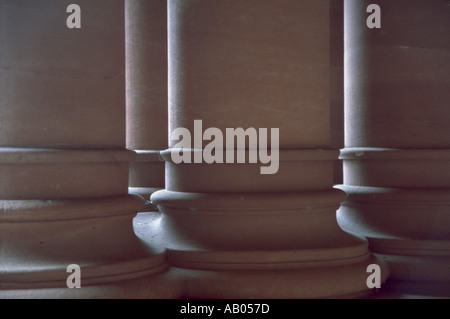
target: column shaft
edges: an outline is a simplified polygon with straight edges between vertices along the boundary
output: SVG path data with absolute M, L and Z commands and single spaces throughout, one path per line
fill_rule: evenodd
M 126 24 L 126 88 L 127 148 L 137 151 L 137 159 L 131 163 L 129 184 L 131 193 L 135 193 L 144 197 L 148 202 L 141 210 L 154 209 L 149 202 L 150 196 L 155 190 L 164 188 L 164 163 L 159 156 L 159 151 L 167 148 L 167 133 L 168 129 L 167 108 L 167 0 L 129 0 L 125 2 Z

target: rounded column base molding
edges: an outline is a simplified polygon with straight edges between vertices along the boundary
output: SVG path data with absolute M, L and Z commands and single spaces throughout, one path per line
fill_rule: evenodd
M 135 156 L 134 152 L 123 149 L 59 149 L 19 148 L 0 147 L 0 178 L 2 182 L 0 186 L 0 199 L 12 200 L 19 199 L 58 199 L 91 198 L 107 196 L 117 196 L 126 193 L 127 187 L 129 163 Z
M 382 253 L 396 255 L 421 256 L 425 256 L 450 257 L 450 240 L 423 240 L 403 239 L 377 238 L 368 236 L 367 238 L 370 242 L 370 248 L 373 253 Z
M 275 192 L 316 191 L 333 188 L 333 168 L 339 154 L 339 150 L 329 149 L 280 149 L 278 159 L 272 157 L 272 161 L 277 160 L 278 169 L 275 174 L 261 174 L 261 168 L 274 164 L 272 163 L 264 164 L 259 161 L 255 163 L 249 163 L 249 158 L 258 158 L 258 150 L 233 150 L 223 149 L 223 163 L 213 163 L 209 164 L 204 162 L 194 163 L 195 156 L 202 158 L 202 150 L 196 149 L 179 149 L 173 148 L 161 152 L 161 156 L 166 162 L 166 189 L 173 191 L 178 191 L 198 193 L 207 192 L 241 193 L 250 192 Z M 227 163 L 225 158 L 230 151 L 235 157 L 237 152 L 245 153 L 245 163 L 238 163 L 235 158 L 232 163 Z M 174 163 L 171 152 L 181 153 L 190 158 L 190 163 Z
M 342 185 L 338 187 L 348 194 L 348 199 L 342 203 L 338 213 L 338 223 L 346 231 L 366 237 L 369 242 L 369 248 L 373 253 L 383 255 L 388 263 L 394 268 L 391 278 L 402 280 L 435 281 L 450 281 L 450 272 L 448 266 L 450 262 L 450 237 L 448 231 L 450 220 L 449 205 L 450 207 L 450 195 L 447 189 L 402 189 Z
M 374 263 L 364 238 L 348 234 L 340 229 L 336 219 L 335 212 L 340 202 L 346 198 L 344 193 L 334 188 L 328 191 L 279 193 L 196 193 L 174 192 L 165 190 L 154 193 L 151 198 L 152 202 L 162 213 L 154 227 L 149 233 L 157 233 L 155 245 L 164 243 L 170 264 L 175 267 L 193 270 L 188 274 L 198 274 L 199 278 L 187 285 L 195 290 L 189 293 L 189 297 L 210 298 L 283 298 L 334 297 L 367 292 L 366 280 L 368 275 L 366 271 L 367 265 Z M 336 273 L 341 271 L 347 282 L 341 292 L 336 286 L 340 279 L 335 279 Z M 382 270 L 384 280 L 389 275 L 385 264 L 377 261 Z M 202 287 L 215 281 L 214 289 Z M 287 287 L 277 289 L 280 279 Z M 248 291 L 253 289 L 256 295 L 251 295 Z M 218 289 L 222 280 L 226 284 Z M 202 277 L 210 278 L 202 283 Z
M 90 286 L 107 285 L 114 282 L 127 281 L 148 276 L 166 271 L 168 266 L 164 250 L 143 244 L 134 234 L 132 222 L 137 210 L 142 204 L 142 200 L 136 196 L 126 195 L 114 197 L 93 199 L 57 200 L 6 200 L 0 201 L 0 240 L 2 244 L 0 250 L 1 261 L 0 270 L 0 297 L 12 291 L 31 289 L 24 296 L 43 293 L 43 298 L 48 291 L 57 291 L 51 289 L 67 288 L 66 281 L 70 274 L 67 270 L 68 265 L 77 264 L 81 271 L 81 286 Z M 65 293 L 61 293 L 68 296 L 73 293 Z M 82 291 L 79 295 L 84 296 Z
M 323 249 L 331 249 L 343 246 L 347 247 L 362 246 L 357 256 L 366 251 L 366 242 L 349 235 L 342 231 L 337 224 L 335 213 L 340 201 L 345 199 L 345 194 L 338 190 L 331 189 L 330 191 L 303 193 L 270 193 L 218 194 L 173 192 L 164 190 L 154 193 L 151 198 L 152 202 L 163 214 L 159 225 L 165 231 L 161 236 L 167 238 L 167 249 L 184 251 L 190 247 L 200 247 L 216 250 L 297 250 L 314 248 Z
M 359 148 L 346 148 L 341 151 L 340 159 L 343 159 L 344 175 L 344 184 L 350 186 L 361 186 L 403 188 L 450 188 L 450 170 L 448 169 L 450 161 L 450 149 L 404 149 L 357 147 Z
M 409 282 L 438 283 L 445 284 L 447 285 L 446 291 L 448 295 L 448 283 L 450 280 L 450 257 L 448 254 L 445 256 L 434 256 L 428 253 L 431 251 L 429 250 L 422 255 L 402 255 L 402 251 L 396 251 L 392 254 L 376 253 L 375 255 L 383 260 L 388 266 L 390 270 L 390 279 L 395 280 Z M 418 243 L 414 241 L 406 241 L 406 243 L 402 243 L 403 246 L 408 245 L 412 247 L 415 245 L 423 245 L 423 243 Z
M 382 260 L 374 256 L 370 256 L 366 260 L 350 264 L 331 267 L 311 267 L 301 268 L 257 270 L 253 269 L 231 270 L 212 270 L 184 269 L 180 270 L 186 282 L 186 290 L 185 294 L 187 298 L 208 298 L 227 299 L 231 298 L 244 299 L 255 298 L 259 299 L 326 298 L 354 298 L 366 296 L 372 292 L 366 285 L 367 278 L 370 274 L 366 272 L 367 266 L 371 264 L 385 265 Z M 381 281 L 384 282 L 389 274 L 387 268 L 383 267 L 381 273 Z
M 31 288 L 0 289 L 0 299 L 95 299 L 99 298 L 104 299 L 170 299 L 179 298 L 184 294 L 184 289 L 178 273 L 174 268 L 169 270 L 146 276 L 132 279 L 117 281 L 112 281 L 108 283 L 101 283 L 94 285 L 82 285 L 80 289 L 63 287 L 44 287 L 40 288 L 35 286 Z
M 408 238 L 406 239 L 446 241 L 450 240 L 448 229 L 450 221 L 450 213 L 448 208 L 450 204 L 450 194 L 447 189 L 406 189 L 339 185 L 337 187 L 348 194 L 348 199 L 342 203 L 338 213 L 338 220 L 341 226 L 348 230 L 361 234 L 367 237 L 395 239 Z

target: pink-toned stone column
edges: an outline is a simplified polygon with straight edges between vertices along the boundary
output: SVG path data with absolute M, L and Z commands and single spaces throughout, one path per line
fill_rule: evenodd
M 76 1 L 81 9 L 81 29 L 69 29 L 66 25 L 66 9 L 71 1 L 0 1 L 0 3 L 0 220 L 0 298 L 125 298 L 170 297 L 178 294 L 174 285 L 163 278 L 168 265 L 163 251 L 142 244 L 133 231 L 132 220 L 143 203 L 140 198 L 128 194 L 129 163 L 134 157 L 134 152 L 125 149 L 125 84 L 124 5 L 122 1 Z M 68 289 L 66 283 L 69 274 L 66 267 L 75 263 L 81 267 L 81 289 Z
M 136 150 L 137 156 L 130 166 L 129 191 L 140 195 L 146 199 L 148 203 L 141 210 L 154 209 L 149 202 L 150 195 L 156 190 L 164 188 L 164 162 L 160 159 L 159 152 L 167 148 L 167 133 L 168 129 L 167 108 L 167 0 L 130 0 L 125 2 L 126 22 L 126 70 L 127 140 L 126 144 L 128 149 Z
M 330 141 L 330 146 L 335 149 L 342 149 L 344 146 L 344 93 L 343 91 L 344 81 L 344 13 L 343 9 L 344 3 L 340 0 L 330 0 L 330 22 L 331 26 L 330 31 L 330 113 L 330 130 L 331 134 Z M 335 161 L 334 184 L 342 184 L 343 178 L 343 169 L 342 161 Z
M 371 250 L 388 261 L 392 272 L 392 279 L 445 283 L 447 287 L 450 279 L 450 209 L 450 171 L 449 167 L 450 151 L 450 113 L 449 102 L 450 48 L 449 35 L 450 25 L 448 1 L 433 0 L 429 1 L 416 0 L 376 1 L 381 7 L 381 29 L 370 29 L 366 27 L 366 8 L 373 1 L 347 0 L 345 4 L 345 148 L 340 156 L 344 161 L 344 189 L 350 196 L 339 211 L 339 221 L 344 229 L 367 236 Z
M 151 198 L 163 214 L 158 225 L 160 232 L 156 239 L 167 246 L 169 261 L 184 274 L 187 285 L 185 295 L 189 297 L 216 298 L 302 298 L 353 296 L 368 293 L 366 265 L 382 262 L 371 256 L 365 239 L 347 234 L 337 225 L 336 210 L 346 194 L 333 188 L 333 166 L 340 152 L 330 148 L 330 9 L 329 1 L 296 0 L 243 0 L 169 0 L 168 4 L 169 46 L 169 132 L 182 126 L 194 134 L 194 120 L 202 120 L 203 129 L 214 127 L 225 133 L 227 128 L 279 128 L 279 141 L 272 141 L 271 146 L 279 146 L 280 168 L 274 175 L 260 174 L 260 163 L 226 164 L 187 163 L 175 164 L 171 155 L 177 140 L 168 141 L 171 148 L 161 153 L 166 161 L 166 189 L 153 194 Z M 193 158 L 202 149 L 183 149 Z M 224 157 L 236 150 L 223 144 Z M 387 271 L 383 268 L 381 281 L 387 276 Z M 247 154 L 255 151 L 246 147 Z

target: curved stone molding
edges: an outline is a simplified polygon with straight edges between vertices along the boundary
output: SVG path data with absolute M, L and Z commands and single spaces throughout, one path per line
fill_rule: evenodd
M 348 193 L 348 199 L 342 205 L 338 213 L 339 224 L 347 231 L 367 237 L 372 251 L 387 261 L 391 269 L 391 278 L 406 281 L 424 281 L 447 285 L 450 279 L 450 235 L 448 231 L 450 223 L 450 172 L 449 168 L 450 152 L 450 133 L 448 123 L 450 116 L 448 83 L 450 48 L 447 38 L 449 28 L 448 3 L 439 0 L 423 1 L 418 0 L 378 1 L 382 11 L 382 27 L 378 29 L 364 28 L 367 17 L 366 8 L 372 1 L 348 0 L 345 4 L 345 148 L 340 152 L 344 165 L 344 185 L 338 187 Z
M 344 185 L 339 187 L 348 194 L 348 200 L 342 204 L 346 209 L 346 213 L 341 215 L 342 219 L 347 225 L 351 224 L 355 227 L 366 227 L 366 235 L 370 237 L 383 236 L 390 238 L 410 238 L 436 240 L 448 239 L 448 229 L 447 222 L 450 217 L 447 206 L 450 199 L 449 191 L 442 189 L 404 189 L 373 187 L 351 186 Z M 365 215 L 358 217 L 357 211 L 363 211 Z M 426 210 L 426 215 L 422 212 Z
M 120 195 L 128 190 L 123 186 L 127 184 L 129 163 L 134 156 L 133 152 L 126 150 L 103 150 L 47 149 L 0 148 L 0 179 L 2 183 L 0 187 L 0 199 L 52 199 L 112 196 Z
M 181 295 L 182 291 L 179 280 L 174 272 L 169 270 L 169 271 L 157 274 L 139 278 L 121 281 L 116 281 L 112 277 L 110 282 L 88 286 L 85 286 L 80 289 L 54 288 L 24 289 L 4 289 L 0 290 L 0 298 L 5 299 L 18 299 L 22 298 L 31 299 L 121 299 L 168 299 Z M 60 286 L 58 283 L 52 286 Z
M 137 159 L 130 164 L 129 192 L 141 196 L 146 200 L 146 205 L 139 211 L 152 211 L 156 209 L 150 202 L 150 196 L 154 191 L 164 188 L 164 163 L 158 158 L 159 150 L 167 149 L 167 132 L 168 128 L 167 99 L 167 2 L 160 0 L 126 0 L 125 5 L 126 45 L 126 141 L 127 148 L 137 151 Z
M 389 274 L 382 261 L 372 256 L 364 238 L 347 234 L 337 225 L 336 210 L 346 194 L 333 188 L 333 169 L 339 152 L 330 148 L 330 12 L 334 12 L 327 1 L 297 0 L 250 0 L 246 1 L 170 0 L 168 4 L 169 52 L 169 134 L 182 127 L 194 135 L 193 149 L 183 145 L 183 161 L 173 160 L 173 154 L 180 153 L 179 144 L 171 136 L 168 149 L 160 153 L 166 164 L 166 189 L 152 194 L 151 199 L 162 213 L 152 226 L 158 234 L 153 241 L 166 245 L 170 263 L 184 275 L 186 286 L 185 296 L 195 298 L 315 298 L 360 296 L 371 292 L 366 283 L 368 265 L 374 263 L 381 265 L 383 282 Z M 261 145 L 240 145 L 215 140 L 215 155 L 223 154 L 223 163 L 198 161 L 207 141 L 197 139 L 200 126 L 220 130 L 223 138 L 228 128 L 255 129 L 279 129 L 279 139 L 271 137 L 269 142 L 263 137 Z M 279 156 L 278 170 L 271 174 L 262 174 L 263 160 L 249 161 L 266 146 Z M 237 151 L 245 152 L 245 163 L 231 162 Z
M 348 193 L 348 199 L 340 205 L 338 222 L 348 232 L 364 235 L 370 242 L 369 248 L 388 262 L 391 268 L 392 278 L 414 281 L 447 281 L 450 276 L 448 261 L 450 257 L 450 239 L 448 228 L 450 217 L 448 207 L 450 203 L 450 196 L 447 189 L 428 189 L 424 188 L 410 189 L 352 186 L 343 185 L 338 187 Z
M 333 166 L 339 154 L 338 150 L 315 149 L 279 150 L 279 170 L 274 174 L 260 174 L 260 168 L 269 165 L 260 163 L 217 163 L 207 164 L 196 163 L 192 164 L 186 163 L 175 164 L 172 159 L 171 152 L 181 152 L 177 149 L 170 149 L 161 152 L 161 156 L 166 162 L 166 174 L 167 178 L 166 188 L 175 191 L 202 192 L 246 192 L 295 191 L 307 191 L 327 189 L 333 187 Z M 201 150 L 192 150 L 184 149 L 183 152 L 190 153 L 192 158 L 195 152 L 201 152 Z M 248 154 L 252 150 L 245 150 L 246 158 L 250 158 Z M 228 150 L 222 150 L 224 156 Z
M 68 265 L 77 264 L 81 267 L 82 275 L 81 283 L 87 286 L 142 277 L 163 271 L 167 266 L 163 250 L 149 251 L 148 247 L 142 246 L 132 230 L 132 219 L 143 202 L 135 196 L 126 195 L 117 197 L 79 200 L 8 200 L 1 201 L 2 214 L 0 218 L 0 224 L 2 244 L 2 268 L 0 274 L 0 288 L 5 289 L 24 289 L 51 288 L 56 286 L 65 287 L 68 274 L 66 270 Z
M 313 267 L 345 264 L 357 260 L 362 261 L 368 258 L 367 244 L 365 240 L 352 237 L 340 230 L 335 217 L 335 212 L 345 195 L 336 189 L 328 192 L 294 193 L 259 193 L 225 194 L 187 193 L 160 191 L 152 195 L 152 200 L 164 214 L 161 224 L 165 231 L 163 236 L 171 239 L 168 247 L 171 251 L 170 258 L 175 266 L 186 266 L 190 263 L 216 268 L 229 269 L 247 267 L 265 269 L 287 268 L 298 265 Z M 212 251 L 206 252 L 195 252 L 196 245 Z M 195 251 L 185 255 L 186 250 Z M 256 219 L 259 227 L 254 227 Z M 265 240 L 260 240 L 263 233 Z M 318 235 L 319 230 L 323 235 Z
M 450 150 L 444 149 L 437 150 L 431 149 L 395 149 L 373 148 L 347 148 L 342 151 L 340 158 L 344 160 L 344 165 L 345 171 L 344 176 L 346 185 L 353 186 L 383 187 L 402 188 L 450 188 L 450 170 L 448 169 L 450 162 Z
M 225 194 L 173 192 L 164 190 L 152 194 L 152 201 L 163 214 L 159 220 L 158 227 L 165 230 L 158 235 L 157 243 L 165 243 L 168 250 L 169 262 L 175 267 L 183 268 L 188 279 L 194 277 L 193 281 L 188 284 L 186 294 L 193 297 L 227 298 L 231 296 L 239 298 L 259 297 L 264 298 L 303 298 L 348 297 L 360 296 L 368 293 L 366 267 L 374 263 L 383 265 L 383 261 L 372 256 L 367 248 L 367 241 L 363 238 L 350 235 L 342 231 L 336 222 L 336 210 L 346 194 L 336 190 L 311 192 L 271 193 L 235 193 Z M 202 277 L 215 282 L 215 289 L 205 287 L 206 282 Z M 388 272 L 383 270 L 382 281 L 386 279 Z M 281 288 L 278 279 L 285 285 Z
M 368 294 L 366 283 L 368 273 L 364 273 L 361 269 L 366 269 L 368 264 L 383 264 L 382 260 L 377 258 L 372 255 L 363 262 L 357 262 L 343 266 L 321 267 L 308 268 L 294 267 L 287 269 L 278 269 L 264 270 L 254 269 L 224 270 L 220 271 L 214 270 L 205 270 L 185 269 L 184 273 L 187 283 L 187 294 L 191 296 L 207 296 L 211 298 L 236 298 L 240 299 L 257 298 L 267 299 L 318 298 L 357 298 Z M 382 280 L 386 280 L 387 272 L 382 271 Z
M 133 218 L 145 201 L 128 193 L 129 164 L 135 157 L 135 152 L 125 149 L 125 110 L 124 3 L 120 1 L 76 1 L 82 11 L 81 29 L 69 30 L 66 25 L 67 2 L 55 0 L 38 2 L 30 0 L 16 1 L 0 1 L 0 19 L 5 32 L 0 33 L 0 137 L 0 298 L 171 298 L 180 296 L 181 290 L 175 275 L 169 269 L 164 249 L 152 246 L 136 235 L 133 226 Z M 80 288 L 69 289 L 66 282 L 72 272 L 67 272 L 68 265 L 80 265 Z
M 164 249 L 155 247 L 136 237 L 133 227 L 133 219 L 137 211 L 145 202 L 132 194 L 112 197 L 41 200 L 0 200 L 0 238 L 1 244 L 0 255 L 2 262 L 0 268 L 0 298 L 171 298 L 181 295 L 180 283 L 169 270 Z M 66 283 L 68 276 L 67 267 L 73 264 L 80 265 L 82 289 L 68 289 Z

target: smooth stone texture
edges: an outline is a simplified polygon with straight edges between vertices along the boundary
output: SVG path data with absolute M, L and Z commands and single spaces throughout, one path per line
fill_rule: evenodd
M 119 1 L 96 1 L 81 0 L 76 3 L 83 8 L 82 29 L 71 30 L 66 27 L 66 8 L 72 2 L 48 0 L 38 1 L 1 1 L 0 12 L 3 30 L 14 30 L 14 32 L 2 32 L 0 36 L 0 94 L 0 146 L 26 147 L 33 146 L 75 148 L 113 148 L 125 146 L 125 97 L 124 92 L 125 78 L 123 15 L 123 4 Z
M 336 209 L 346 196 L 333 188 L 334 170 L 339 151 L 331 149 L 330 71 L 331 24 L 330 14 L 338 12 L 329 2 L 305 0 L 287 1 L 256 0 L 245 1 L 169 0 L 169 133 L 182 126 L 193 132 L 195 120 L 201 120 L 203 129 L 214 127 L 226 133 L 226 128 L 280 128 L 280 139 L 269 146 L 280 146 L 279 171 L 272 175 L 261 175 L 261 162 L 249 163 L 249 155 L 256 151 L 254 145 L 233 147 L 246 151 L 246 164 L 232 163 L 175 163 L 170 153 L 180 151 L 174 139 L 161 155 L 166 162 L 166 189 L 152 194 L 151 201 L 162 212 L 148 227 L 155 243 L 165 243 L 169 262 L 186 276 L 186 298 L 291 298 L 359 296 L 369 293 L 366 283 L 368 263 L 380 263 L 383 282 L 389 273 L 382 260 L 376 259 L 369 252 L 366 239 L 345 233 L 336 222 Z M 234 148 L 223 141 L 215 150 L 231 157 Z M 200 145 L 193 145 L 194 149 L 184 149 L 192 159 L 201 155 Z M 332 80 L 340 81 L 335 72 Z
M 135 150 L 159 150 L 167 148 L 167 93 L 168 89 L 167 82 L 167 0 L 125 0 L 126 68 L 126 98 L 127 110 L 126 114 L 127 124 L 127 148 Z
M 449 266 L 450 262 L 449 209 L 449 157 L 450 133 L 448 123 L 450 117 L 448 79 L 450 69 L 448 32 L 450 28 L 449 9 L 447 2 L 437 0 L 425 1 L 415 0 L 381 1 L 377 2 L 382 9 L 382 29 L 361 28 L 367 17 L 365 10 L 370 1 L 348 0 L 345 4 L 345 149 L 340 153 L 344 163 L 344 185 L 339 187 L 350 195 L 338 212 L 338 221 L 344 230 L 369 238 L 369 249 L 383 257 L 392 270 L 391 280 L 448 283 L 450 278 Z
M 183 296 L 187 298 L 235 298 L 266 298 L 270 299 L 303 298 L 355 298 L 369 295 L 371 291 L 366 286 L 367 274 L 366 270 L 368 265 L 373 263 L 384 265 L 383 260 L 370 255 L 365 247 L 365 240 L 359 240 L 360 246 L 354 245 L 353 254 L 356 258 L 345 258 L 339 255 L 337 260 L 331 260 L 333 248 L 321 255 L 330 257 L 327 262 L 319 262 L 320 250 L 315 251 L 303 251 L 281 250 L 218 250 L 184 245 L 183 251 L 168 250 L 169 259 L 182 280 L 184 289 Z M 160 242 L 168 242 L 166 233 L 160 225 L 165 217 L 163 212 L 140 213 L 135 219 L 135 226 L 139 235 L 147 243 L 151 245 Z M 210 207 L 220 196 L 211 197 L 204 194 L 195 194 L 198 198 L 197 204 Z M 234 194 L 233 204 L 228 204 L 230 217 L 239 216 L 239 212 L 233 212 L 232 208 L 239 196 Z M 390 273 L 388 269 L 382 268 L 381 279 L 383 283 Z M 265 199 L 261 195 L 261 207 L 266 203 L 274 203 L 271 199 Z M 269 241 L 259 239 L 260 245 L 270 245 Z M 297 202 L 296 196 L 291 196 L 287 203 Z M 184 193 L 179 195 L 183 200 L 189 196 Z M 223 198 L 224 203 L 229 202 L 227 198 Z M 270 212 L 270 207 L 266 210 L 263 214 Z M 353 250 L 348 246 L 347 253 Z M 252 214 L 261 214 L 259 211 Z M 297 258 L 304 256 L 303 260 Z M 335 254 L 340 254 L 336 249 Z
M 129 182 L 129 186 L 132 188 L 153 188 L 157 189 L 163 187 L 165 182 L 165 164 L 160 155 L 158 151 L 141 151 L 137 150 L 136 153 L 136 158 L 130 163 Z
M 23 148 L 0 148 L 0 199 L 46 199 L 81 198 L 109 196 L 117 196 L 126 193 L 127 189 L 129 162 L 136 156 L 133 152 L 126 150 L 39 149 Z
M 330 142 L 329 78 L 330 74 L 329 11 L 328 2 L 310 0 L 296 1 L 287 0 L 273 1 L 247 0 L 215 1 L 169 1 L 169 7 L 169 133 L 181 126 L 193 132 L 193 119 L 203 119 L 203 127 L 216 127 L 225 132 L 225 128 L 280 128 L 280 145 L 285 148 L 299 148 L 328 147 Z M 173 140 L 168 147 L 175 146 Z
M 186 294 L 193 298 L 217 298 L 228 299 L 232 298 L 243 299 L 322 299 L 357 298 L 365 296 L 371 293 L 366 284 L 367 274 L 365 270 L 370 263 L 383 264 L 382 260 L 373 256 L 363 262 L 343 266 L 307 268 L 306 269 L 260 270 L 221 271 L 207 270 L 202 271 L 186 269 L 181 270 L 187 283 Z M 381 280 L 385 281 L 387 274 L 383 272 Z M 216 283 L 211 286 L 211 282 Z
M 310 191 L 327 189 L 333 187 L 333 166 L 338 154 L 338 150 L 322 150 L 318 149 L 302 150 L 279 150 L 279 170 L 274 174 L 261 174 L 261 167 L 266 167 L 273 164 L 251 163 L 214 163 L 210 164 L 192 163 L 173 164 L 171 153 L 178 150 L 172 149 L 161 152 L 161 156 L 166 162 L 166 174 L 167 178 L 166 189 L 173 191 L 200 192 L 281 192 Z M 184 152 L 194 153 L 202 151 L 183 149 Z M 253 151 L 246 151 L 246 158 L 250 158 L 248 153 Z M 224 154 L 230 150 L 224 150 Z
M 111 0 L 77 1 L 82 10 L 82 29 L 71 30 L 66 27 L 66 8 L 71 2 L 63 0 L 5 0 L 0 3 L 0 19 L 2 26 L 0 35 L 0 151 L 0 298 L 177 298 L 182 292 L 179 279 L 169 269 L 164 248 L 147 245 L 136 235 L 133 226 L 133 218 L 146 201 L 128 194 L 129 163 L 135 157 L 135 153 L 125 149 L 125 81 L 124 2 Z M 81 266 L 81 289 L 68 289 L 66 281 L 70 275 L 66 269 L 71 263 Z
M 369 148 L 345 148 L 341 153 L 340 158 L 344 160 L 344 181 L 345 185 L 375 187 L 410 188 L 450 188 L 450 170 L 448 169 L 450 162 L 450 150 L 442 149 L 438 150 L 432 149 L 399 149 Z
M 167 267 L 163 250 L 157 250 L 143 246 L 135 236 L 132 226 L 132 219 L 142 202 L 139 198 L 129 195 L 125 196 L 86 200 L 58 200 L 36 201 L 25 200 L 17 201 L 1 201 L 0 230 L 2 246 L 0 253 L 2 261 L 0 272 L 0 288 L 5 289 L 66 287 L 67 274 L 66 269 L 69 264 L 78 264 L 82 270 L 81 282 L 85 285 L 91 285 L 140 277 L 159 272 Z
M 168 103 L 167 36 L 167 0 L 125 0 L 126 57 L 126 142 L 127 148 L 136 150 L 138 155 L 135 161 L 130 164 L 129 191 L 146 199 L 147 203 L 141 210 L 152 210 L 156 208 L 149 203 L 150 196 L 153 191 L 164 188 L 165 178 L 164 164 L 158 156 L 159 150 L 166 149 L 168 144 L 167 132 L 168 128 Z
M 448 105 L 450 94 L 448 78 L 450 73 L 450 42 L 448 36 L 450 28 L 449 10 L 447 1 L 433 0 L 428 1 L 418 0 L 381 0 L 376 2 L 382 9 L 382 26 L 379 30 L 365 27 L 368 15 L 365 8 L 374 1 L 364 0 L 348 0 L 345 5 L 346 14 L 345 39 L 345 96 L 346 104 L 345 129 L 345 147 L 425 148 L 450 148 L 450 135 L 448 130 L 450 118 L 450 109 Z

